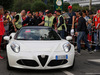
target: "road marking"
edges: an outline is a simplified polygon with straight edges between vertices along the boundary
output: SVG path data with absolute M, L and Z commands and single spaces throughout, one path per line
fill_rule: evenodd
M 86 73 L 86 75 L 100 75 L 100 73 Z
M 100 59 L 88 59 L 88 61 L 99 63 L 100 63 Z
M 61 71 L 67 75 L 74 75 L 74 74 L 68 71 L 64 70 Z

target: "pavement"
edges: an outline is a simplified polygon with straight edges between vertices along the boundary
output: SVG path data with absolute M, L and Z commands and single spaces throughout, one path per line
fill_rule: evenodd
M 38 70 L 40 71 L 36 70 L 25 70 L 19 69 L 9 70 L 11 71 L 7 70 L 6 66 L 6 52 L 5 51 L 1 51 L 0 54 L 5 57 L 5 59 L 1 60 L 0 61 L 0 75 L 100 75 L 100 51 L 96 52 L 92 53 L 94 54 L 89 54 L 88 51 L 84 50 L 82 50 L 81 55 L 76 55 L 75 59 L 76 57 L 76 61 L 75 66 L 73 69 L 63 69 L 49 70 L 42 71 Z

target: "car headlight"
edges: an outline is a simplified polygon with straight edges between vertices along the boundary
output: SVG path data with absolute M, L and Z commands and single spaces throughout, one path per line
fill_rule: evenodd
M 65 52 L 69 52 L 71 48 L 71 45 L 68 43 L 64 44 L 63 47 Z
M 11 44 L 11 48 L 15 53 L 19 53 L 20 50 L 20 46 L 18 44 L 14 43 Z

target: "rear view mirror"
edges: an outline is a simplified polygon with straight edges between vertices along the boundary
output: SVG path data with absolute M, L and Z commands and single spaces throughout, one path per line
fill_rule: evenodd
M 10 39 L 10 37 L 9 36 L 5 36 L 4 39 L 4 40 L 9 41 Z
M 67 35 L 66 40 L 71 41 L 72 40 L 72 36 L 68 36 Z

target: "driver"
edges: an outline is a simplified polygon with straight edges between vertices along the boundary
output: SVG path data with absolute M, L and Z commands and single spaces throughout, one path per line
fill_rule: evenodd
M 26 30 L 24 33 L 24 39 L 31 40 L 32 39 L 31 34 L 31 30 Z

